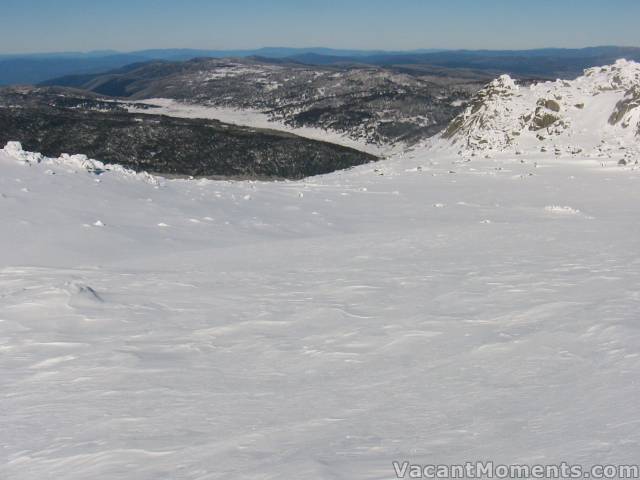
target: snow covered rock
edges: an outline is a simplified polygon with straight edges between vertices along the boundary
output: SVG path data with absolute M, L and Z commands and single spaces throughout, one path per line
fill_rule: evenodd
M 137 172 L 117 164 L 106 164 L 98 160 L 88 158 L 88 156 L 83 154 L 77 154 L 71 155 L 64 153 L 57 158 L 50 158 L 45 156 L 40 153 L 25 151 L 20 142 L 14 141 L 9 141 L 4 148 L 0 150 L 9 157 L 26 164 L 39 164 L 39 163 L 66 168 L 75 171 L 84 171 L 98 175 L 108 171 L 112 172 L 116 172 L 126 177 L 136 177 L 154 185 L 161 185 L 161 178 L 150 174 L 146 172 Z M 54 170 L 47 170 L 46 173 L 51 174 L 55 174 Z
M 530 152 L 543 150 L 550 151 L 558 146 L 562 150 L 571 142 L 572 147 L 598 155 L 602 145 L 614 144 L 638 150 L 640 143 L 640 63 L 619 59 L 615 64 L 585 70 L 584 75 L 572 81 L 560 80 L 519 87 L 510 77 L 504 75 L 489 84 L 477 94 L 463 113 L 458 116 L 440 136 L 436 143 L 446 148 L 452 146 L 462 153 L 473 153 L 479 151 L 509 151 Z
M 459 140 L 469 148 L 483 150 L 484 146 L 495 145 L 505 147 L 511 144 L 512 140 L 511 130 L 522 127 L 522 125 L 515 125 L 511 128 L 513 123 L 512 98 L 519 92 L 519 87 L 509 75 L 502 75 L 477 93 L 471 103 L 460 116 L 454 119 L 442 136 L 446 139 L 451 139 L 456 144 Z
M 611 125 L 619 125 L 623 128 L 630 128 L 636 131 L 636 135 L 640 135 L 640 84 L 631 87 L 622 101 L 618 102 L 614 111 L 610 117 L 609 121 Z
M 39 153 L 28 152 L 24 151 L 20 142 L 15 141 L 11 141 L 6 144 L 6 146 L 1 150 L 10 157 L 24 163 L 40 163 L 44 157 Z

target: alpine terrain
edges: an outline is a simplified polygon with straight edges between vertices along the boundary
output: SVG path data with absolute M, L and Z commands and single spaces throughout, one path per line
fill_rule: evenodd
M 82 91 L 53 87 L 7 87 L 0 90 L 0 143 L 18 139 L 26 147 L 55 157 L 63 153 L 84 154 L 141 171 L 148 171 L 176 175 L 190 175 L 228 178 L 271 179 L 298 178 L 330 172 L 373 161 L 379 157 L 347 146 L 266 128 L 261 129 L 224 123 L 214 119 L 192 119 L 150 114 L 138 105 L 117 102 Z
M 86 89 L 97 94 L 136 100 L 147 100 L 153 105 L 159 99 L 171 99 L 181 104 L 210 107 L 211 118 L 218 118 L 230 109 L 256 112 L 294 128 L 313 128 L 338 132 L 349 138 L 367 144 L 381 146 L 390 144 L 411 145 L 442 130 L 468 100 L 490 77 L 487 73 L 434 67 L 392 68 L 348 64 L 321 66 L 261 58 L 227 59 L 196 58 L 185 62 L 149 62 L 134 64 L 107 73 L 69 76 L 50 80 L 44 84 Z
M 30 134 L 29 143 L 8 142 L 0 152 L 0 379 L 1 479 L 63 479 L 396 479 L 392 463 L 453 464 L 490 459 L 497 464 L 582 465 L 636 464 L 640 447 L 637 400 L 640 393 L 640 257 L 640 64 L 622 60 L 569 80 L 525 82 L 504 75 L 472 93 L 465 83 L 449 86 L 381 69 L 365 80 L 359 70 L 301 68 L 293 81 L 273 66 L 195 61 L 187 74 L 202 106 L 256 108 L 291 124 L 341 128 L 383 146 L 408 140 L 387 159 L 323 175 L 279 182 L 165 178 L 111 163 L 107 146 L 93 154 L 42 147 L 47 155 L 27 151 L 42 138 L 37 126 L 5 126 L 26 108 L 42 109 L 41 122 L 81 115 L 86 107 L 29 105 L 28 100 L 5 101 L 3 127 Z M 154 97 L 181 101 L 186 82 L 174 88 L 173 79 L 122 83 L 116 73 L 111 81 L 82 86 L 112 97 L 116 110 L 93 104 L 83 131 L 65 130 L 80 146 L 102 144 L 97 114 L 127 134 L 137 125 L 158 121 L 153 138 L 172 143 L 170 125 L 189 121 L 195 130 L 208 129 L 223 143 L 246 133 L 243 126 L 223 137 L 223 124 L 138 112 L 140 101 Z M 308 102 L 287 103 L 287 95 L 252 97 L 247 75 L 263 78 L 263 93 L 305 88 Z M 221 84 L 247 94 L 219 97 Z M 440 108 L 456 104 L 447 126 Z M 409 116 L 425 120 L 404 131 L 402 126 Z M 363 114 L 338 114 L 347 103 Z M 404 93 L 387 93 L 391 85 L 403 85 Z M 434 139 L 422 134 L 441 125 Z M 302 140 L 282 139 L 304 150 Z
M 587 69 L 583 76 L 571 81 L 561 80 L 536 84 L 524 89 L 507 75 L 503 75 L 481 90 L 462 114 L 457 117 L 440 136 L 461 148 L 460 152 L 473 154 L 483 151 L 509 151 L 519 154 L 533 151 L 548 152 L 558 155 L 569 154 L 576 155 L 585 154 L 606 158 L 618 155 L 625 164 L 637 160 L 637 149 L 640 132 L 640 64 L 619 59 L 614 65 Z

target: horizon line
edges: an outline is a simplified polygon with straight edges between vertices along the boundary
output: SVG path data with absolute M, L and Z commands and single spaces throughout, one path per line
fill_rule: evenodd
M 109 54 L 130 54 L 154 51 L 191 51 L 214 52 L 251 52 L 274 49 L 309 50 L 316 50 L 320 49 L 346 52 L 350 51 L 366 53 L 370 52 L 407 54 L 427 51 L 431 53 L 446 52 L 525 52 L 545 50 L 583 50 L 603 48 L 623 48 L 640 49 L 640 46 L 630 45 L 613 45 L 589 45 L 578 47 L 570 47 L 548 46 L 516 49 L 468 48 L 452 48 L 422 47 L 407 49 L 361 48 L 313 46 L 298 47 L 294 46 L 264 46 L 252 48 L 231 48 L 173 47 L 155 47 L 130 50 L 118 50 L 109 48 L 88 50 L 35 51 L 31 52 L 0 52 L 1 56 L 14 56 L 12 57 L 43 55 L 68 55 Z

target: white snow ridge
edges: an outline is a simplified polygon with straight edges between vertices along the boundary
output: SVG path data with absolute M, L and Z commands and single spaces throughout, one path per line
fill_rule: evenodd
M 640 394 L 640 293 L 640 172 L 634 163 L 638 158 L 638 64 L 622 61 L 610 67 L 590 69 L 580 79 L 517 87 L 507 76 L 492 83 L 433 146 L 399 154 L 386 161 L 295 182 L 237 182 L 156 178 L 76 155 L 49 159 L 12 143 L 0 151 L 0 423 L 0 478 L 25 480 L 56 479 L 394 479 L 393 461 L 443 465 L 490 459 L 497 464 L 634 464 L 640 451 L 637 399 Z

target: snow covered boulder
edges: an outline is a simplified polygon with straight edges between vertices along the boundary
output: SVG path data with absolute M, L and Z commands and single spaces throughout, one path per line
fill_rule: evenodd
M 99 174 L 104 172 L 107 168 L 104 163 L 97 160 L 89 159 L 86 155 L 82 154 L 69 155 L 69 154 L 64 153 L 60 156 L 59 160 L 67 166 L 76 167 L 80 169 L 85 170 L 91 173 Z
M 1 150 L 10 157 L 27 164 L 32 163 L 40 163 L 44 158 L 41 154 L 37 153 L 30 152 L 24 151 L 20 142 L 14 141 L 8 141 L 6 146 Z

